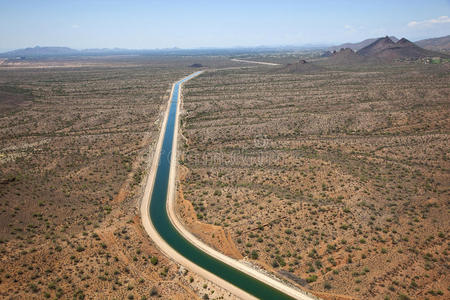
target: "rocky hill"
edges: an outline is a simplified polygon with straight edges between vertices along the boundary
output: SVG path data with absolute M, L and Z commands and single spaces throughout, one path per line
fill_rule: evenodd
M 448 55 L 424 49 L 418 46 L 405 38 L 395 42 L 387 36 L 377 40 L 369 45 L 359 50 L 356 54 L 366 57 L 378 58 L 390 60 L 401 59 L 417 59 L 427 57 L 432 57 L 436 56 L 443 57 L 448 57 Z
M 338 51 L 333 51 L 331 55 L 327 61 L 328 64 L 349 64 L 362 63 L 368 61 L 368 59 L 367 58 L 360 55 L 351 49 L 349 48 L 343 48 Z
M 364 47 L 356 52 L 360 55 L 367 56 L 374 56 L 381 52 L 394 46 L 396 44 L 393 40 L 386 36 L 387 37 L 377 39 L 377 40 L 365 47 Z
M 328 50 L 331 51 L 337 51 L 341 49 L 349 48 L 355 51 L 357 51 L 369 45 L 379 39 L 380 38 L 370 38 L 357 43 L 346 43 L 339 45 L 330 47 Z M 392 41 L 397 42 L 398 40 L 395 36 L 391 36 L 389 37 Z

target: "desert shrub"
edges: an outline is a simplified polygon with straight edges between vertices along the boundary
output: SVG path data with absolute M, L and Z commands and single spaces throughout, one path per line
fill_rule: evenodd
M 316 274 L 315 276 L 314 274 L 306 278 L 306 281 L 309 283 L 315 282 L 317 279 L 318 278 Z
M 153 286 L 150 291 L 150 296 L 154 296 L 158 295 L 158 291 L 156 287 L 154 286 Z

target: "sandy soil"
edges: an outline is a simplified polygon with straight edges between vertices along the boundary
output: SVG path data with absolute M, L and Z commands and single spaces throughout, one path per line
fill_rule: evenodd
M 0 69 L 0 113 L 1 117 L 0 144 L 0 298 L 9 299 L 75 298 L 96 299 L 100 297 L 106 299 L 140 299 L 155 294 L 163 299 L 200 299 L 206 294 L 211 299 L 234 299 L 230 293 L 177 264 L 160 252 L 142 227 L 138 216 L 145 180 L 148 173 L 147 162 L 153 156 L 170 91 L 171 83 L 191 70 L 192 61 L 145 58 L 65 60 L 60 62 L 38 61 L 34 64 L 37 68 L 12 69 L 2 65 Z M 42 69 L 39 65 L 51 66 L 56 63 L 80 67 Z M 82 67 L 91 62 L 98 67 Z M 225 65 L 234 65 L 227 59 Z M 208 65 L 216 66 L 212 59 Z
M 220 226 L 199 222 L 191 202 L 184 199 L 182 188 L 179 185 L 176 199 L 177 217 L 181 220 L 185 221 L 183 225 L 192 233 L 213 248 L 226 255 L 235 259 L 242 259 L 243 257 L 232 240 L 230 233 Z M 183 170 L 182 166 L 180 166 L 179 171 Z
M 256 69 L 217 72 L 188 83 L 184 86 L 183 134 L 186 138 L 180 163 L 190 171 L 181 185 L 185 200 L 190 201 L 201 222 L 222 226 L 231 233 L 241 254 L 254 263 L 294 280 L 300 285 L 315 291 L 345 295 L 366 299 L 400 298 L 406 295 L 411 298 L 447 299 L 445 263 L 448 259 L 448 217 L 446 213 L 448 194 L 448 162 L 444 145 L 448 144 L 448 79 L 443 66 L 427 66 L 408 64 L 363 67 L 359 66 L 346 71 L 338 69 L 314 75 L 264 73 Z

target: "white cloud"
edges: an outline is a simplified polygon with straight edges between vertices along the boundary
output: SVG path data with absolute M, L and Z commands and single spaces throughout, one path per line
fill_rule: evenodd
M 349 25 L 345 25 L 344 28 L 348 31 L 352 32 L 356 32 L 357 31 L 353 26 Z
M 422 21 L 412 21 L 408 23 L 409 28 L 410 27 L 423 26 L 430 26 L 435 24 L 439 24 L 450 23 L 450 18 L 447 16 L 441 16 L 435 19 L 431 19 Z

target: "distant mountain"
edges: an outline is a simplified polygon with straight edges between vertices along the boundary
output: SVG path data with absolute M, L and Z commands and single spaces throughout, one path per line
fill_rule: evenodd
M 23 59 L 27 59 L 70 56 L 93 56 L 116 55 L 186 55 L 190 56 L 203 55 L 220 55 L 233 56 L 251 53 L 265 53 L 289 51 L 300 51 L 324 49 L 329 50 L 322 54 L 322 57 L 335 57 L 336 60 L 343 59 L 351 59 L 352 54 L 347 51 L 345 51 L 337 55 L 331 52 L 342 49 L 351 49 L 354 51 L 359 51 L 378 41 L 378 43 L 386 38 L 380 38 L 378 39 L 367 39 L 358 43 L 348 43 L 326 49 L 327 46 L 314 45 L 316 46 L 267 46 L 253 47 L 231 48 L 213 48 L 181 49 L 176 47 L 160 49 L 134 49 L 112 48 L 98 48 L 79 50 L 66 47 L 42 47 L 38 46 L 34 47 L 14 50 L 2 53 L 0 53 L 0 57 L 12 59 L 18 58 Z M 450 50 L 450 35 L 445 37 L 422 40 L 417 42 L 416 45 L 410 45 L 407 47 L 422 47 L 434 51 Z M 439 56 L 442 54 L 420 52 L 417 48 L 410 52 L 409 56 Z M 390 35 L 389 39 L 395 44 L 399 41 L 396 37 Z M 391 49 L 386 53 L 395 51 Z M 363 55 L 364 51 L 358 54 Z M 385 48 L 381 44 L 380 48 Z M 376 51 L 372 48 L 372 52 Z M 393 46 L 391 42 L 389 45 Z
M 128 52 L 132 50 L 121 48 L 90 48 L 88 49 L 81 50 L 81 52 L 90 53 L 103 53 L 120 52 Z
M 0 57 L 14 58 L 18 57 L 23 58 L 54 57 L 63 56 L 100 55 L 109 55 L 128 54 L 144 53 L 147 50 L 133 50 L 118 48 L 96 48 L 80 50 L 76 50 L 71 48 L 65 47 L 45 47 L 35 46 L 37 47 L 29 48 L 19 49 L 3 53 L 0 53 Z
M 346 43 L 341 45 L 329 47 L 331 48 L 327 49 L 331 51 L 338 50 L 348 48 L 353 49 L 351 50 L 357 51 L 369 45 L 379 39 L 380 38 L 370 38 L 357 43 Z M 395 36 L 391 36 L 389 37 L 392 41 L 397 42 L 398 40 Z
M 450 35 L 447 35 L 447 36 L 435 38 L 426 39 L 422 40 L 416 42 L 417 45 L 423 48 L 434 51 L 450 51 Z
M 369 45 L 357 51 L 357 54 L 366 57 L 378 58 L 390 60 L 399 59 L 420 59 L 418 58 L 437 56 L 444 57 L 448 57 L 448 55 L 424 49 L 418 46 L 405 38 L 395 42 L 387 36 L 386 37 L 378 39 Z
M 0 57 L 12 59 L 16 58 L 25 59 L 43 58 L 69 56 L 94 56 L 117 55 L 185 55 L 189 56 L 206 55 L 222 55 L 233 56 L 252 53 L 268 53 L 277 52 L 302 51 L 308 49 L 313 49 L 312 47 L 288 46 L 271 47 L 267 46 L 256 47 L 228 48 L 209 48 L 183 49 L 175 47 L 171 48 L 153 49 L 134 49 L 112 48 L 95 48 L 91 49 L 77 50 L 65 47 L 41 47 L 37 46 L 33 48 L 20 49 L 2 53 L 0 53 Z M 323 49 L 325 46 L 316 45 L 314 49 Z
M 51 56 L 70 55 L 74 55 L 80 52 L 77 50 L 66 47 L 44 47 L 36 46 L 35 48 L 29 48 L 19 49 L 7 52 L 2 54 L 2 56 L 7 57 L 26 57 L 47 56 Z

